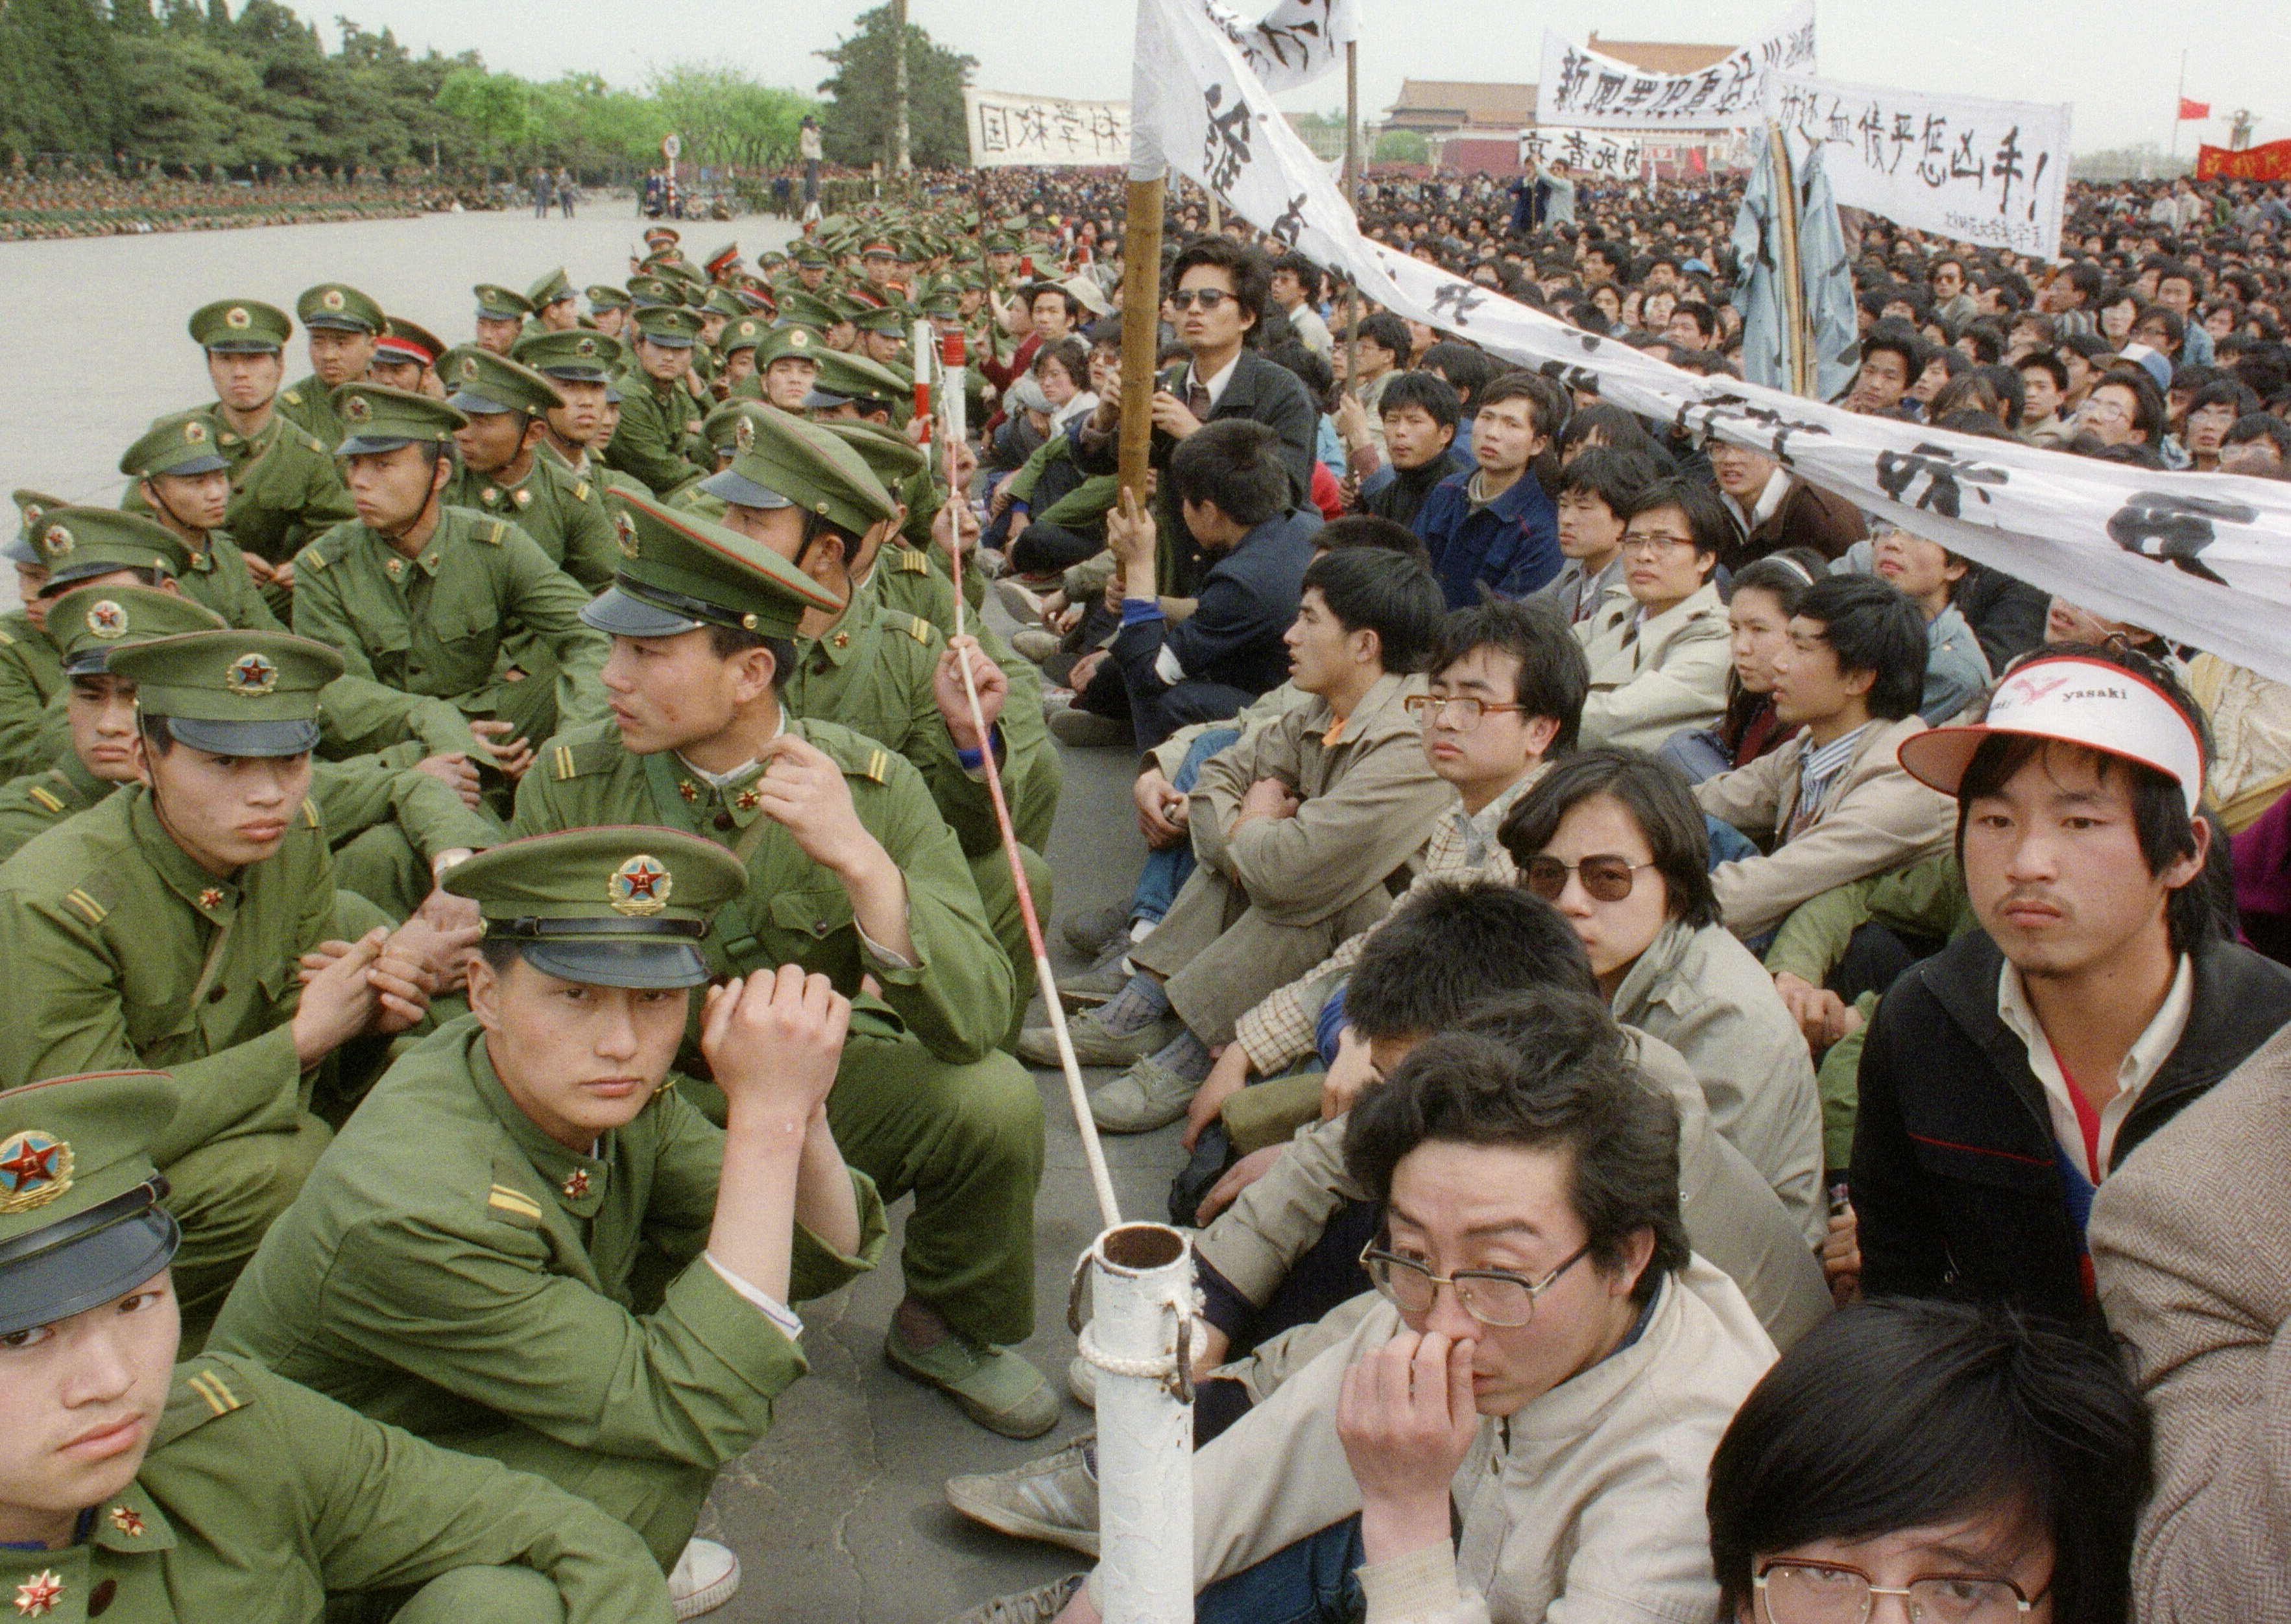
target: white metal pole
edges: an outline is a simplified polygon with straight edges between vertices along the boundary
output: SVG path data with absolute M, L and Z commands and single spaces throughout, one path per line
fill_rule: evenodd
M 1099 1372 L 1096 1393 L 1100 1524 L 1100 1604 L 1105 1624 L 1189 1624 L 1194 1617 L 1192 1391 L 1188 1369 L 1196 1312 L 1190 1239 L 1184 1232 L 1163 1225 L 1136 1223 L 1105 1230 L 1084 1257 L 1093 1291 L 1094 1316 L 1080 1335 L 1080 1352 Z
M 2178 125 L 2184 100 L 2185 71 L 2188 52 L 2183 48 L 2177 90 L 2172 115 L 2170 152 L 2171 159 L 2175 162 Z

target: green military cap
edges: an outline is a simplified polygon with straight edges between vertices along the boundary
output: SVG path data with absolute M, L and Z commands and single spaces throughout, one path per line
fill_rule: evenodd
M 286 757 L 308 752 L 318 743 L 318 693 L 344 672 L 343 657 L 328 645 L 282 632 L 226 630 L 188 632 L 116 649 L 109 663 L 109 674 L 138 684 L 138 708 L 146 718 L 165 718 L 171 736 L 186 745 L 213 754 L 237 757 Z
M 857 312 L 853 319 L 861 331 L 884 335 L 904 336 L 912 326 L 912 318 L 903 307 L 892 305 L 869 309 Z
M 381 362 L 433 366 L 447 347 L 438 336 L 405 318 L 390 317 L 386 319 L 386 332 L 377 342 L 375 358 Z
M 729 318 L 745 314 L 746 309 L 728 288 L 719 286 L 710 289 L 699 307 L 703 312 L 721 315 Z
M 510 942 L 535 969 L 561 980 L 587 985 L 655 990 L 698 986 L 711 978 L 702 948 L 714 910 L 742 895 L 749 883 L 745 864 L 715 841 L 666 828 L 623 825 L 579 828 L 508 841 L 474 856 L 451 870 L 441 883 L 448 892 L 478 903 L 487 942 Z
M 408 444 L 443 444 L 450 441 L 455 430 L 467 425 L 467 417 L 452 404 L 427 395 L 362 381 L 339 385 L 330 395 L 331 405 L 350 431 L 334 454 L 350 456 L 390 451 Z
M 162 474 L 191 477 L 229 468 L 229 461 L 218 451 L 216 422 L 206 411 L 199 410 L 169 414 L 157 420 L 122 454 L 118 471 L 138 480 Z
M 879 364 L 859 355 L 822 349 L 816 358 L 818 370 L 810 393 L 803 403 L 807 408 L 829 408 L 856 400 L 868 406 L 892 406 L 911 396 L 912 385 Z
M 719 276 L 723 270 L 736 264 L 740 256 L 737 243 L 732 241 L 711 252 L 701 262 L 705 272 L 711 277 Z
M 292 332 L 292 319 L 276 307 L 253 301 L 226 300 L 206 304 L 193 313 L 187 326 L 191 337 L 205 350 L 224 353 L 256 353 L 281 350 Z
M 32 537 L 51 573 L 42 596 L 54 596 L 74 582 L 125 569 L 155 569 L 169 576 L 180 576 L 190 564 L 189 553 L 179 537 L 152 519 L 113 509 L 88 506 L 62 506 L 44 511 Z
M 985 238 L 985 251 L 988 253 L 1018 253 L 1020 246 L 1020 239 L 1017 232 L 1004 228 L 989 232 Z
M 647 228 L 641 235 L 642 240 L 648 248 L 656 248 L 664 245 L 673 245 L 680 241 L 680 233 L 673 228 L 664 224 L 656 223 Z
M 840 607 L 835 598 L 764 544 L 687 511 L 670 509 L 640 492 L 620 491 L 615 521 L 622 559 L 612 585 L 579 611 L 584 623 L 612 636 L 672 637 L 711 624 L 771 636 L 792 636 L 807 609 Z M 735 437 L 755 442 L 760 416 L 742 418 L 747 428 Z M 776 498 L 760 505 L 784 508 L 793 502 Z M 772 410 L 757 405 L 760 414 Z
M 482 284 L 474 286 L 472 291 L 478 301 L 477 314 L 479 318 L 502 320 L 524 318 L 535 313 L 533 305 L 522 295 L 510 289 L 498 285 Z
M 777 248 L 770 248 L 759 254 L 757 261 L 760 268 L 771 267 L 788 263 L 790 257 L 786 251 Z
M 857 318 L 866 313 L 885 308 L 885 301 L 870 289 L 853 287 L 832 293 L 825 301 L 836 313 L 836 321 L 856 321 Z
M 525 293 L 526 301 L 537 312 L 551 304 L 576 297 L 564 267 L 559 266 L 536 280 Z
M 161 1204 L 168 1188 L 147 1149 L 175 1114 L 179 1097 L 165 1073 L 137 1071 L 52 1078 L 0 1092 L 0 1337 L 50 1324 L 125 1295 L 166 1268 L 181 1242 L 178 1224 Z
M 695 342 L 703 326 L 697 312 L 679 305 L 640 308 L 634 318 L 639 337 L 666 348 L 691 348 Z
M 817 361 L 819 358 L 830 352 L 824 340 L 817 331 L 808 326 L 791 323 L 769 328 L 759 350 L 757 363 L 760 372 L 768 368 L 775 361 L 791 358 Z
M 309 289 L 299 298 L 295 312 L 306 328 L 328 328 L 376 334 L 383 332 L 388 319 L 376 301 L 358 290 L 342 284 L 327 283 Z
M 675 307 L 682 304 L 682 295 L 677 287 L 666 279 L 654 275 L 639 275 L 631 277 L 627 285 L 631 304 L 639 311 L 655 306 Z
M 928 465 L 928 454 L 900 430 L 865 420 L 843 419 L 822 422 L 816 425 L 854 449 L 887 489 L 894 493 L 908 479 L 923 471 Z
M 781 298 L 779 306 L 782 320 L 813 327 L 822 333 L 844 319 L 835 307 L 819 295 L 799 286 L 789 290 Z
M 761 402 L 751 399 L 736 398 L 719 406 L 710 412 L 701 425 L 702 436 L 719 454 L 736 449 L 737 424 L 741 419 L 760 410 Z
M 918 307 L 923 315 L 929 318 L 959 318 L 961 314 L 961 291 L 957 285 L 943 283 L 926 294 Z
M 816 242 L 808 239 L 798 242 L 787 255 L 797 266 L 832 266 L 833 260 L 825 248 Z
M 751 420 L 747 444 L 740 446 L 730 467 L 700 482 L 698 489 L 736 505 L 763 509 L 794 505 L 856 535 L 896 515 L 896 503 L 862 459 L 841 441 L 807 421 L 764 405 Z
M 588 286 L 584 291 L 593 313 L 607 310 L 625 308 L 631 302 L 629 292 L 625 289 L 609 285 L 599 284 Z
M 71 505 L 64 499 L 20 487 L 12 493 L 11 500 L 19 510 L 20 529 L 16 536 L 0 549 L 11 562 L 29 566 L 44 566 L 45 559 L 33 539 L 35 529 L 43 513 L 48 510 Z
M 460 346 L 441 358 L 438 366 L 440 378 L 454 392 L 446 403 L 467 416 L 518 412 L 536 416 L 565 405 L 565 398 L 547 377 L 529 367 L 476 346 Z
M 623 356 L 624 348 L 618 340 L 602 334 L 580 330 L 559 333 L 543 333 L 522 338 L 512 347 L 512 359 L 552 379 L 595 382 L 608 381 Z
M 763 343 L 773 329 L 760 316 L 744 314 L 727 322 L 717 341 L 716 349 L 720 355 L 727 356 L 742 349 L 756 349 Z
M 50 635 L 62 651 L 66 676 L 86 676 L 105 672 L 111 653 L 132 643 L 187 632 L 228 629 L 228 623 L 213 610 L 177 593 L 131 584 L 78 587 L 57 599 L 50 607 L 47 622 Z

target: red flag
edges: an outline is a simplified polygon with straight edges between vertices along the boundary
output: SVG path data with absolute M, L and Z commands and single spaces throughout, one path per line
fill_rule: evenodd
M 2180 99 L 2178 117 L 2180 121 L 2194 121 L 2207 120 L 2211 116 L 2209 103 L 2192 100 L 2183 96 Z

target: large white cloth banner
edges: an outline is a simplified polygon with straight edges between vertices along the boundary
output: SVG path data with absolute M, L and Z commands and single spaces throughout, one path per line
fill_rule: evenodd
M 1520 131 L 1518 137 L 1519 163 L 1531 174 L 1537 166 L 1564 166 L 1573 171 L 1601 178 L 1638 179 L 1643 173 L 1644 146 L 1636 138 L 1593 130 L 1553 128 L 1539 125 Z
M 1839 205 L 1861 208 L 1900 224 L 1979 245 L 2007 249 L 2048 261 L 2057 260 L 2069 169 L 2070 108 L 2066 104 L 2029 104 L 1956 97 L 1937 97 L 1776 72 L 1766 79 L 1768 115 L 1791 136 L 1794 160 L 1814 144 L 1823 148 L 1825 171 Z
M 2104 615 L 2146 626 L 2281 681 L 2291 679 L 2291 484 L 2238 477 L 2152 472 L 2010 443 L 1859 415 L 1738 381 L 1691 375 L 1618 341 L 1581 332 L 1427 263 L 1363 238 L 1334 182 L 1290 128 L 1237 52 L 1194 0 L 1139 0 L 1133 178 L 1158 177 L 1163 161 L 1219 194 L 1229 209 L 1314 260 L 1355 277 L 1368 298 L 1645 416 L 1769 453 L 1812 481 L 1951 549 Z
M 1544 36 L 1536 118 L 1542 125 L 1649 130 L 1700 130 L 1745 126 L 1764 118 L 1761 81 L 1769 71 L 1814 71 L 1814 6 L 1806 0 L 1756 42 L 1738 50 L 1708 69 L 1682 74 L 1654 73 L 1571 43 L 1547 28 Z
M 1126 162 L 1130 146 L 1130 108 L 1122 102 L 1083 101 L 965 88 L 963 95 L 972 165 L 977 167 L 1033 165 L 1111 165 Z
M 1252 24 L 1214 0 L 1202 0 L 1204 12 L 1234 45 L 1266 88 L 1277 93 L 1311 83 L 1343 64 L 1342 46 L 1358 39 L 1357 0 L 1281 0 L 1264 19 Z

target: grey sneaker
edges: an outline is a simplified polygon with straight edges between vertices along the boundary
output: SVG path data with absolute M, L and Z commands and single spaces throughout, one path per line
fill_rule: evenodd
M 1067 1386 L 1071 1396 L 1081 1406 L 1094 1411 L 1097 1374 L 1097 1368 L 1077 1355 L 1070 1362 L 1067 1371 Z
M 1176 1037 L 1182 1025 L 1174 1017 L 1164 1017 L 1137 1033 L 1122 1037 L 1108 1033 L 1094 1010 L 1077 1015 L 1067 1025 L 1078 1065 L 1084 1066 L 1127 1066 L 1161 1049 Z M 1054 1068 L 1060 1065 L 1054 1031 L 1046 1025 L 1025 1029 L 1017 1047 L 1017 1057 L 1033 1065 Z
M 1050 1624 L 1085 1582 L 1086 1576 L 1079 1574 L 1051 1581 L 1033 1590 L 996 1598 L 960 1615 L 950 1616 L 943 1624 Z
M 1074 748 L 1112 747 L 1134 744 L 1134 734 L 1130 722 L 1075 708 L 1070 704 L 1048 717 L 1049 731 L 1061 743 Z
M 1041 598 L 1017 576 L 1006 575 L 993 583 L 995 594 L 1001 606 L 1020 626 L 1035 625 L 1041 622 L 1043 615 Z
M 1183 1118 L 1201 1084 L 1184 1078 L 1148 1056 L 1138 1058 L 1119 1078 L 1090 1096 L 1091 1113 L 1098 1128 L 1110 1133 L 1141 1133 L 1158 1130 Z
M 1068 916 L 1062 929 L 1065 942 L 1076 952 L 1096 963 L 1115 942 L 1126 939 L 1131 924 L 1129 907 L 1125 904 L 1113 904 Z
M 1124 942 L 1107 947 L 1097 963 L 1089 969 L 1061 979 L 1057 984 L 1062 1006 L 1070 1013 L 1105 1004 L 1122 992 L 1133 972 L 1126 968 L 1128 945 Z
M 959 1476 L 948 1481 L 945 1491 L 950 1504 L 965 1516 L 1013 1537 L 1050 1542 L 1095 1559 L 1099 1556 L 1098 1490 L 1089 1453 L 1095 1435 L 1089 1435 L 1054 1454 L 1004 1472 Z
M 1014 631 L 1009 639 L 1009 647 L 1022 657 L 1039 666 L 1059 650 L 1061 640 L 1056 634 L 1039 627 L 1025 627 Z

